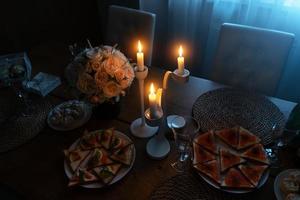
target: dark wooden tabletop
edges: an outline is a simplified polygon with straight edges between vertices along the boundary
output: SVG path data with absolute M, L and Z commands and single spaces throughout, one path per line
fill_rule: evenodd
M 173 142 L 171 139 L 171 152 L 168 157 L 162 160 L 153 160 L 148 157 L 146 153 L 145 148 L 148 139 L 141 139 L 133 137 L 130 133 L 130 123 L 140 115 L 138 85 L 135 81 L 125 97 L 122 100 L 122 106 L 120 115 L 115 120 L 102 120 L 92 117 L 90 121 L 82 127 L 68 132 L 58 132 L 47 127 L 37 136 L 32 140 L 25 144 L 11 151 L 0 154 L 0 183 L 7 185 L 16 191 L 24 195 L 27 199 L 36 200 L 42 200 L 71 199 L 75 200 L 112 199 L 148 199 L 155 188 L 172 176 L 176 175 L 176 172 L 171 168 L 170 163 L 175 160 L 176 155 Z M 85 129 L 92 130 L 107 128 L 114 127 L 129 136 L 133 141 L 136 148 L 136 159 L 132 170 L 120 181 L 106 188 L 98 189 L 87 189 L 79 187 L 71 189 L 67 187 L 68 179 L 64 172 L 64 157 L 62 151 L 67 148 L 82 134 Z M 218 88 L 225 86 L 205 79 L 190 77 L 188 84 L 180 84 L 170 81 L 167 98 L 167 110 L 169 114 L 190 115 L 193 103 L 200 94 Z M 66 45 L 52 44 L 38 47 L 32 50 L 29 55 L 32 61 L 34 74 L 40 71 L 46 72 L 63 77 L 64 69 L 70 60 Z M 261 188 L 247 195 L 235 196 L 239 199 L 275 199 L 273 185 L 275 176 L 270 176 L 266 184 Z M 52 91 L 51 97 L 54 104 L 58 104 L 63 101 L 74 98 L 72 91 L 64 83 L 53 92 Z M 150 82 L 161 84 L 163 74 L 163 70 L 153 67 L 149 67 L 150 73 L 146 82 L 146 88 L 148 88 Z M 279 108 L 287 118 L 295 103 L 275 98 L 270 98 Z M 294 168 L 293 159 L 288 152 L 281 152 L 283 155 L 283 168 Z M 166 134 L 170 135 L 170 131 Z

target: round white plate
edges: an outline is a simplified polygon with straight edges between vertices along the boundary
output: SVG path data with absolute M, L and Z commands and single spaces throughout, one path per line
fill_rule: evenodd
M 60 131 L 67 131 L 75 129 L 85 124 L 90 118 L 92 114 L 92 107 L 88 104 L 82 101 L 79 101 L 82 106 L 84 113 L 83 117 L 81 119 L 75 120 L 68 126 L 60 126 L 52 124 L 50 118 L 51 117 L 54 110 L 60 107 L 78 100 L 69 100 L 71 101 L 64 102 L 58 105 L 50 111 L 47 118 L 47 122 L 49 126 L 50 127 L 55 130 Z
M 225 191 L 230 193 L 234 193 L 238 194 L 251 192 L 259 188 L 265 184 L 269 176 L 269 169 L 267 169 L 263 174 L 257 187 L 252 189 L 227 189 L 223 188 L 216 183 L 212 181 L 209 177 L 203 176 L 199 171 L 198 173 L 207 183 L 216 188 L 220 190 Z M 238 151 L 232 148 L 228 145 L 223 142 L 218 138 L 216 138 L 216 142 L 219 148 L 221 148 L 220 147 L 228 150 L 232 152 L 232 153 L 239 154 Z M 218 163 L 220 163 L 219 159 L 220 159 L 218 155 L 217 158 Z
M 267 169 L 262 176 L 259 183 L 257 187 L 252 189 L 225 189 L 220 187 L 220 186 L 213 182 L 208 178 L 199 173 L 198 173 L 207 183 L 216 188 L 220 190 L 225 191 L 231 193 L 239 194 L 246 193 L 254 191 L 254 190 L 259 188 L 265 184 L 269 176 L 269 169 Z
M 109 184 L 110 185 L 120 180 L 130 171 L 133 166 L 136 156 L 136 152 L 135 147 L 131 139 L 126 135 L 116 130 L 114 132 L 116 136 L 127 140 L 131 142 L 132 155 L 132 159 L 131 164 L 127 167 L 122 166 L 120 170 L 114 178 Z M 93 183 L 84 185 L 80 185 L 83 187 L 88 188 L 101 188 L 105 186 L 105 185 L 99 182 L 100 183 Z M 73 174 L 66 161 L 65 159 L 64 164 L 64 169 L 66 174 L 69 179 L 73 176 Z M 70 146 L 69 150 L 74 150 L 79 141 L 79 139 L 78 139 Z M 91 133 L 93 133 L 92 131 Z
M 277 199 L 278 200 L 284 200 L 285 198 L 283 193 L 281 192 L 280 187 L 280 183 L 283 178 L 288 176 L 291 172 L 297 171 L 300 172 L 300 170 L 298 169 L 287 169 L 289 170 L 285 170 L 281 172 L 281 173 L 277 175 L 275 180 L 274 183 L 274 189 L 275 195 Z

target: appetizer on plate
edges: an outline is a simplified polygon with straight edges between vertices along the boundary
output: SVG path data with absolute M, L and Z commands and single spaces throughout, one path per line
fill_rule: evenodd
M 260 144 L 260 140 L 256 135 L 241 127 L 236 126 L 236 127 L 215 131 L 210 131 L 206 133 L 197 135 L 193 141 L 193 163 L 194 167 L 202 177 L 209 177 L 204 179 L 210 183 L 215 183 L 213 185 L 218 188 L 222 188 L 228 191 L 250 191 L 259 186 L 262 179 L 268 167 L 269 162 L 265 151 L 262 144 Z M 264 181 L 266 181 L 265 177 Z
M 216 154 L 218 154 L 218 150 L 215 140 L 214 133 L 213 131 L 209 131 L 209 132 L 199 135 L 194 140 L 194 142 L 200 145 L 204 148 L 205 148 L 210 151 Z
M 196 164 L 194 167 L 198 170 L 205 175 L 209 177 L 219 184 L 221 183 L 221 179 L 219 167 L 218 168 L 219 164 L 216 159 L 205 163 L 199 164 L 201 163 Z
M 295 170 L 288 172 L 288 174 L 280 180 L 279 185 L 280 190 L 283 194 L 285 200 L 296 200 L 300 199 L 300 171 L 298 170 Z
M 124 173 L 124 169 L 128 169 L 132 165 L 133 159 L 133 155 L 134 147 L 131 141 L 125 137 L 121 137 L 120 133 L 116 134 L 114 129 L 112 127 L 111 129 L 92 131 L 94 132 L 84 132 L 83 136 L 69 149 L 64 151 L 65 157 L 65 161 L 67 164 L 68 168 L 72 173 L 68 186 L 87 185 L 87 184 L 100 183 L 103 185 L 110 184 L 115 177 L 118 176 L 118 173 Z
M 228 171 L 225 175 L 224 179 L 221 184 L 221 186 L 225 187 L 234 188 L 253 188 L 254 186 L 244 177 L 240 171 L 235 168 L 232 168 L 228 170 Z

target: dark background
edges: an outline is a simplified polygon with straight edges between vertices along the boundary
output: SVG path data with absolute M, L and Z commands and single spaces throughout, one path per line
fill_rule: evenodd
M 60 42 L 67 45 L 76 42 L 85 41 L 88 37 L 94 45 L 102 44 L 105 31 L 107 16 L 108 6 L 112 4 L 125 6 L 133 8 L 139 8 L 139 0 L 56 0 L 1 0 L 0 9 L 0 54 L 4 54 L 30 50 L 33 47 L 44 43 L 55 42 Z

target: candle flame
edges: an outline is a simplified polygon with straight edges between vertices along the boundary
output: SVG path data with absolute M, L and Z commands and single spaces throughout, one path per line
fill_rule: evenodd
M 182 46 L 180 46 L 178 52 L 179 52 L 179 56 L 182 57 L 183 53 L 183 49 Z
M 155 90 L 154 85 L 155 84 L 151 83 L 150 88 L 150 94 L 155 94 Z
M 142 45 L 139 39 L 138 41 L 138 52 L 142 52 Z

